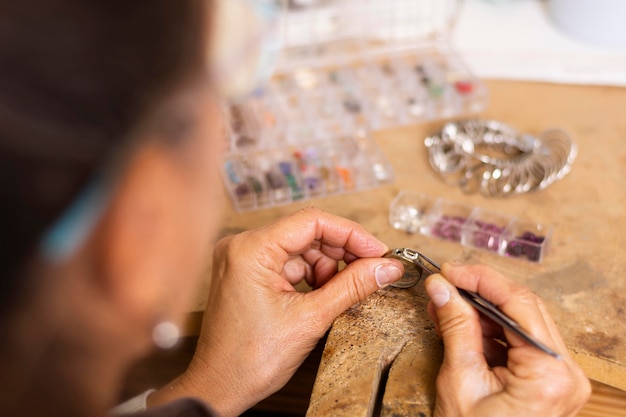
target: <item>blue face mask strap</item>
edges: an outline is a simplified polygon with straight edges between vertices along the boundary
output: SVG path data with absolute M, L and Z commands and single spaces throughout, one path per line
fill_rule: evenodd
M 45 234 L 40 243 L 39 250 L 45 261 L 53 263 L 60 263 L 72 256 L 85 241 L 103 214 L 108 197 L 102 178 L 96 178 L 83 190 L 57 221 Z

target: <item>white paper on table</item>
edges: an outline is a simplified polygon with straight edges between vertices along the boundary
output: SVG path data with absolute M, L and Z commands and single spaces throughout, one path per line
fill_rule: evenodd
M 526 80 L 564 83 L 626 86 L 626 50 L 596 45 L 574 39 L 561 32 L 551 21 L 545 2 L 538 0 L 514 0 L 491 3 L 483 0 L 466 0 L 462 3 L 457 22 L 451 34 L 451 43 L 477 77 L 484 78 Z

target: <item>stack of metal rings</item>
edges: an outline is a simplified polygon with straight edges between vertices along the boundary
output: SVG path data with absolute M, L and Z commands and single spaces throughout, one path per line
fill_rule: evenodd
M 467 120 L 447 123 L 438 134 L 425 138 L 425 144 L 429 153 L 429 161 L 434 170 L 438 172 L 446 183 L 460 186 L 465 193 L 472 193 L 477 191 L 487 196 L 501 196 L 544 189 L 556 181 L 562 178 L 569 172 L 577 154 L 576 146 L 565 132 L 558 130 L 547 130 L 537 137 L 520 133 L 502 122 L 491 120 Z

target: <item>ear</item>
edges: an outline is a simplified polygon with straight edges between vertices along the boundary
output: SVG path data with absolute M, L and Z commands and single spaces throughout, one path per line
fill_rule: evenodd
M 156 140 L 140 147 L 133 156 L 114 193 L 108 210 L 97 232 L 96 274 L 111 304 L 124 315 L 124 319 L 143 322 L 148 326 L 154 326 L 159 320 L 170 319 L 175 309 L 173 305 L 177 299 L 175 283 L 171 281 L 176 275 L 176 245 L 183 240 L 180 235 L 180 206 L 185 203 L 185 180 L 184 175 L 167 148 L 159 145 Z

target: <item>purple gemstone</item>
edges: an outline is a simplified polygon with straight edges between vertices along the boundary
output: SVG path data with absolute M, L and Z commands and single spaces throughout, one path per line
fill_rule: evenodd
M 527 245 L 524 252 L 527 258 L 532 261 L 539 261 L 541 253 L 541 247 L 539 246 L 531 245 Z
M 279 167 L 281 171 L 285 176 L 292 175 L 292 167 L 291 163 L 282 161 L 284 162 L 279 162 Z
M 508 256 L 519 257 L 523 255 L 523 247 L 521 243 L 517 241 L 509 242 L 507 246 L 506 253 Z
M 470 226 L 472 231 L 469 237 L 471 246 L 497 252 L 499 248 L 500 240 L 500 236 L 503 230 L 501 227 L 481 220 L 474 220 Z
M 307 177 L 303 179 L 306 186 L 309 190 L 313 190 L 319 187 L 320 185 L 320 179 L 316 177 Z
M 251 193 L 251 189 L 249 185 L 246 183 L 239 183 L 235 188 L 235 193 L 237 197 L 242 197 L 247 195 Z
M 437 222 L 434 226 L 431 231 L 432 234 L 443 239 L 460 242 L 461 238 L 461 232 L 462 226 L 466 219 L 462 217 L 458 217 L 442 216 Z
M 532 261 L 539 261 L 541 256 L 542 244 L 545 240 L 545 236 L 538 236 L 531 232 L 528 231 L 517 237 L 515 241 L 508 243 L 506 255 L 518 257 L 523 256 Z
M 481 248 L 485 248 L 487 247 L 489 243 L 490 235 L 481 231 L 478 231 L 473 233 L 473 245 L 476 247 Z

